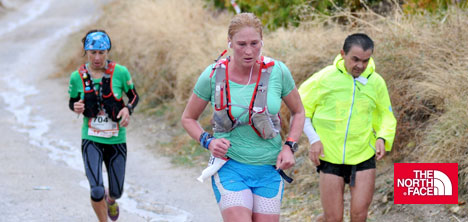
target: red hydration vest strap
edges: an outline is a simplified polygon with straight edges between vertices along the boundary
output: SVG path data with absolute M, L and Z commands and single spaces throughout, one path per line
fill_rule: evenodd
M 266 70 L 275 65 L 274 60 L 271 59 L 268 63 L 265 63 L 264 57 L 262 55 L 261 60 L 256 62 L 260 64 L 260 67 L 259 72 L 256 84 L 249 107 L 249 124 L 252 128 L 258 135 L 258 136 L 262 137 L 263 132 L 259 132 L 256 128 L 253 123 L 252 118 L 254 111 L 254 106 L 256 102 L 257 97 L 259 88 L 259 84 L 261 80 L 264 81 L 268 81 L 271 73 L 266 73 L 267 77 L 263 79 L 262 78 L 261 79 L 263 70 L 267 71 Z M 266 108 L 267 110 L 266 103 L 267 99 L 266 98 L 267 94 L 265 92 L 264 98 L 262 98 L 264 104 L 261 104 L 263 109 L 261 112 L 264 112 Z M 268 83 L 264 83 L 267 84 L 268 86 Z
M 229 73 L 228 69 L 229 59 L 225 59 L 219 61 L 215 64 L 209 78 L 212 78 L 216 70 L 215 103 L 214 107 L 216 112 L 222 112 L 226 111 L 228 114 L 228 116 L 232 123 L 232 126 L 236 127 L 235 126 L 237 119 L 232 115 L 231 102 L 231 98 L 229 82 Z M 254 111 L 254 107 L 259 106 L 263 109 L 261 112 L 265 111 L 266 107 L 266 92 L 268 87 L 268 83 L 272 68 L 275 64 L 273 60 L 268 58 L 266 62 L 262 55 L 261 60 L 256 62 L 261 65 L 260 66 L 255 87 L 250 102 L 248 110 L 248 123 L 261 138 L 263 133 L 262 133 L 257 130 L 254 125 L 252 120 L 252 116 L 254 112 L 259 113 L 259 111 Z M 259 89 L 262 93 L 258 100 L 257 98 Z M 211 85 L 211 79 L 210 82 Z
M 78 70 L 80 77 L 82 81 L 84 93 L 89 93 L 94 91 L 94 88 L 93 83 L 91 79 L 91 77 L 86 68 L 86 64 L 82 64 L 79 68 Z M 105 71 L 106 74 L 110 75 L 111 80 L 110 87 L 112 91 L 112 75 L 113 75 L 116 63 L 113 61 L 109 61 L 107 65 L 107 69 Z M 90 90 L 86 90 L 86 86 L 89 86 Z M 123 98 L 119 100 L 116 97 L 115 99 L 119 101 Z M 114 94 L 113 91 L 112 94 Z M 87 82 L 88 84 L 85 83 Z

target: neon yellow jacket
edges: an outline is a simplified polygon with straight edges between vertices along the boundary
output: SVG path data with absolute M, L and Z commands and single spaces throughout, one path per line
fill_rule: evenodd
M 394 140 L 396 125 L 396 120 L 393 114 L 388 91 L 384 80 L 375 70 L 374 60 L 371 58 L 365 71 L 357 79 L 347 72 L 342 58 L 339 54 L 335 59 L 334 64 L 323 69 L 313 75 L 300 86 L 299 91 L 306 112 L 305 116 L 311 119 L 314 127 L 324 147 L 324 157 L 319 158 L 330 163 L 355 165 L 368 159 L 375 154 L 375 142 L 378 137 L 385 139 L 385 150 L 390 152 Z

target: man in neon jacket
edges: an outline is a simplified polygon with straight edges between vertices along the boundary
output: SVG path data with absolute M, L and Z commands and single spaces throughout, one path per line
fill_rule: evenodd
M 391 150 L 395 134 L 396 120 L 392 111 L 390 99 L 384 79 L 375 70 L 375 64 L 371 57 L 374 46 L 373 41 L 365 34 L 357 33 L 347 37 L 341 52 L 335 59 L 334 64 L 321 70 L 308 79 L 300 86 L 299 90 L 306 113 L 306 120 L 304 131 L 309 138 L 310 146 L 309 157 L 317 167 L 317 171 L 320 172 L 320 191 L 322 204 L 326 221 L 343 221 L 343 196 L 345 183 L 350 183 L 351 199 L 351 221 L 366 221 L 368 209 L 373 197 L 375 182 L 375 159 L 379 160 L 383 158 L 386 152 Z

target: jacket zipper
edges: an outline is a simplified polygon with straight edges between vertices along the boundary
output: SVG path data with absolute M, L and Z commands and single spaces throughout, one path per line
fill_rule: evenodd
M 349 129 L 350 121 L 352 115 L 352 111 L 353 109 L 355 96 L 356 86 L 356 81 L 353 77 L 353 93 L 352 102 L 349 114 L 345 136 L 343 148 L 343 159 L 342 164 L 346 163 L 345 162 L 345 159 L 346 145 L 348 133 Z

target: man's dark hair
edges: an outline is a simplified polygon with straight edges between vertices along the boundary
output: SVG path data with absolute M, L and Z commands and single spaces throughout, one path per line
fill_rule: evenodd
M 344 51 L 346 55 L 350 50 L 352 46 L 357 46 L 361 48 L 365 51 L 369 50 L 370 48 L 373 52 L 374 46 L 373 40 L 370 37 L 363 33 L 354 33 L 356 34 L 349 35 L 345 40 L 343 47 L 343 51 Z

